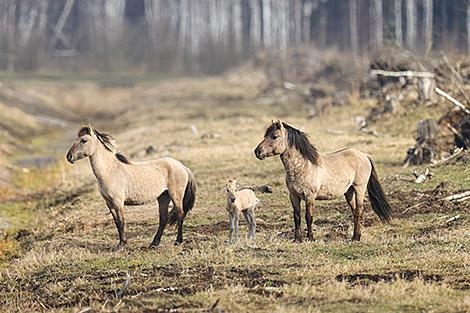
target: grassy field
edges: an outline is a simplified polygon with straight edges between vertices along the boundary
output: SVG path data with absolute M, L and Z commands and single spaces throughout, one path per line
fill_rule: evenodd
M 466 159 L 433 169 L 433 179 L 419 186 L 413 183 L 412 171 L 424 168 L 402 169 L 402 163 L 407 149 L 413 142 L 413 133 L 417 119 L 435 116 L 435 111 L 420 108 L 414 113 L 374 124 L 381 137 L 375 137 L 356 130 L 355 116 L 367 114 L 371 104 L 353 98 L 351 106 L 332 108 L 320 117 L 306 120 L 303 104 L 285 94 L 259 94 L 263 79 L 259 73 L 232 73 L 222 77 L 162 80 L 158 82 L 138 82 L 126 88 L 117 88 L 89 82 L 10 82 L 20 88 L 50 98 L 57 97 L 86 122 L 91 121 L 98 129 L 109 132 L 117 138 L 122 152 L 134 160 L 170 156 L 180 160 L 192 169 L 198 182 L 197 204 L 185 220 L 184 245 L 174 247 L 175 229 L 167 228 L 161 245 L 155 250 L 146 250 L 157 227 L 158 217 L 155 208 L 148 206 L 126 208 L 129 243 L 125 250 L 112 253 L 111 249 L 117 242 L 117 232 L 98 190 L 88 162 L 82 161 L 73 166 L 66 164 L 64 156 L 79 124 L 68 123 L 66 129 L 46 140 L 34 140 L 38 152 L 59 157 L 57 162 L 45 168 L 16 172 L 14 182 L 21 195 L 0 204 L 1 213 L 13 224 L 0 246 L 2 251 L 0 275 L 0 306 L 4 312 L 34 311 L 67 312 L 346 312 L 468 312 L 470 308 L 469 203 L 452 203 L 442 200 L 447 194 L 470 188 L 470 170 Z M 392 224 L 384 226 L 375 215 L 367 202 L 362 242 L 353 244 L 348 240 L 352 234 L 351 212 L 343 199 L 318 203 L 314 218 L 314 242 L 293 243 L 293 218 L 284 181 L 284 171 L 278 157 L 258 162 L 253 153 L 272 117 L 278 117 L 307 132 L 320 151 L 327 152 L 346 146 L 354 147 L 373 155 L 396 216 Z M 238 244 L 227 245 L 228 228 L 224 189 L 225 179 L 235 176 L 241 184 L 259 185 L 268 184 L 273 187 L 273 194 L 257 193 L 262 202 L 257 211 L 257 239 L 251 242 L 244 238 L 248 227 L 242 222 L 240 229 L 242 238 Z M 146 156 L 145 149 L 152 144 L 156 152 Z M 460 218 L 451 222 L 445 221 L 458 214 Z

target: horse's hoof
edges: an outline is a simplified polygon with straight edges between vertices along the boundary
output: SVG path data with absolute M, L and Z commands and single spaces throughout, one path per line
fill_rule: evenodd
M 174 245 L 177 246 L 181 245 L 182 244 L 182 240 L 181 242 L 177 240 L 177 241 L 174 242 Z
M 152 242 L 148 247 L 148 249 L 155 249 L 159 246 L 160 242 Z
M 302 243 L 302 239 L 300 238 L 295 238 L 293 242 L 296 243 Z
M 124 250 L 125 246 L 125 244 L 121 244 L 121 243 L 112 248 L 112 251 L 115 252 L 119 251 Z
M 351 240 L 351 241 L 355 242 L 356 240 L 356 242 L 360 241 L 361 237 L 360 235 L 358 236 L 357 237 L 356 235 L 352 237 Z

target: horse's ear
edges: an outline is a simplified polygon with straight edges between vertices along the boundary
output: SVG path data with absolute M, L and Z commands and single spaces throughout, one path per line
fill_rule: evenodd
M 284 130 L 284 126 L 280 119 L 277 119 L 276 124 L 278 125 L 278 129 L 282 130 L 282 131 Z
M 89 132 L 90 136 L 93 136 L 94 133 L 93 128 L 91 124 L 92 123 L 88 123 L 88 126 L 87 127 L 89 128 Z
M 92 135 L 92 130 L 90 126 L 83 125 L 80 129 L 78 133 L 78 137 L 80 137 L 86 135 Z

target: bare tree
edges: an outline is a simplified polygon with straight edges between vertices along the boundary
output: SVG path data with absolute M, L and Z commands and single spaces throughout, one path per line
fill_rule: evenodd
M 394 0 L 394 24 L 395 30 L 394 28 L 395 33 L 395 37 L 396 43 L 400 46 L 401 46 L 403 42 L 402 21 L 402 0 Z
M 470 54 L 470 2 L 467 3 L 466 14 L 466 22 L 467 40 L 467 50 Z
M 415 48 L 416 36 L 417 25 L 416 6 L 416 1 L 414 0 L 406 0 L 406 20 L 407 26 L 406 37 L 406 41 L 408 48 L 413 49 Z
M 326 45 L 326 39 L 327 33 L 326 35 L 327 30 L 328 16 L 327 4 L 327 0 L 320 0 L 319 9 L 320 9 L 319 28 L 319 35 L 318 39 L 320 48 L 324 48 Z
M 350 36 L 352 53 L 354 58 L 357 59 L 358 53 L 358 35 L 357 14 L 357 0 L 349 0 L 349 16 L 350 32 Z
M 372 36 L 372 42 L 374 50 L 376 51 L 381 49 L 383 45 L 383 19 L 382 0 L 374 0 L 371 7 L 371 15 L 373 19 L 373 27 L 371 28 Z
M 425 55 L 427 55 L 430 51 L 432 47 L 433 41 L 433 0 L 423 0 L 424 2 L 423 6 L 424 10 L 424 27 L 425 49 Z

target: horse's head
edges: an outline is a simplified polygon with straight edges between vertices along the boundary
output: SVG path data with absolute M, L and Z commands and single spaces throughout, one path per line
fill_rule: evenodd
M 76 161 L 85 158 L 92 156 L 95 153 L 96 145 L 98 139 L 92 127 L 90 126 L 83 126 L 79 131 L 76 139 L 67 153 L 66 157 L 68 162 L 72 164 Z
M 288 145 L 288 140 L 287 132 L 283 124 L 280 120 L 275 121 L 273 120 L 271 125 L 266 130 L 264 138 L 254 151 L 255 155 L 259 160 L 263 160 L 264 158 L 272 156 L 281 154 L 287 149 Z
M 236 178 L 228 178 L 226 184 L 226 190 L 228 198 L 232 204 L 236 199 L 236 194 L 235 194 L 237 187 L 237 183 Z

